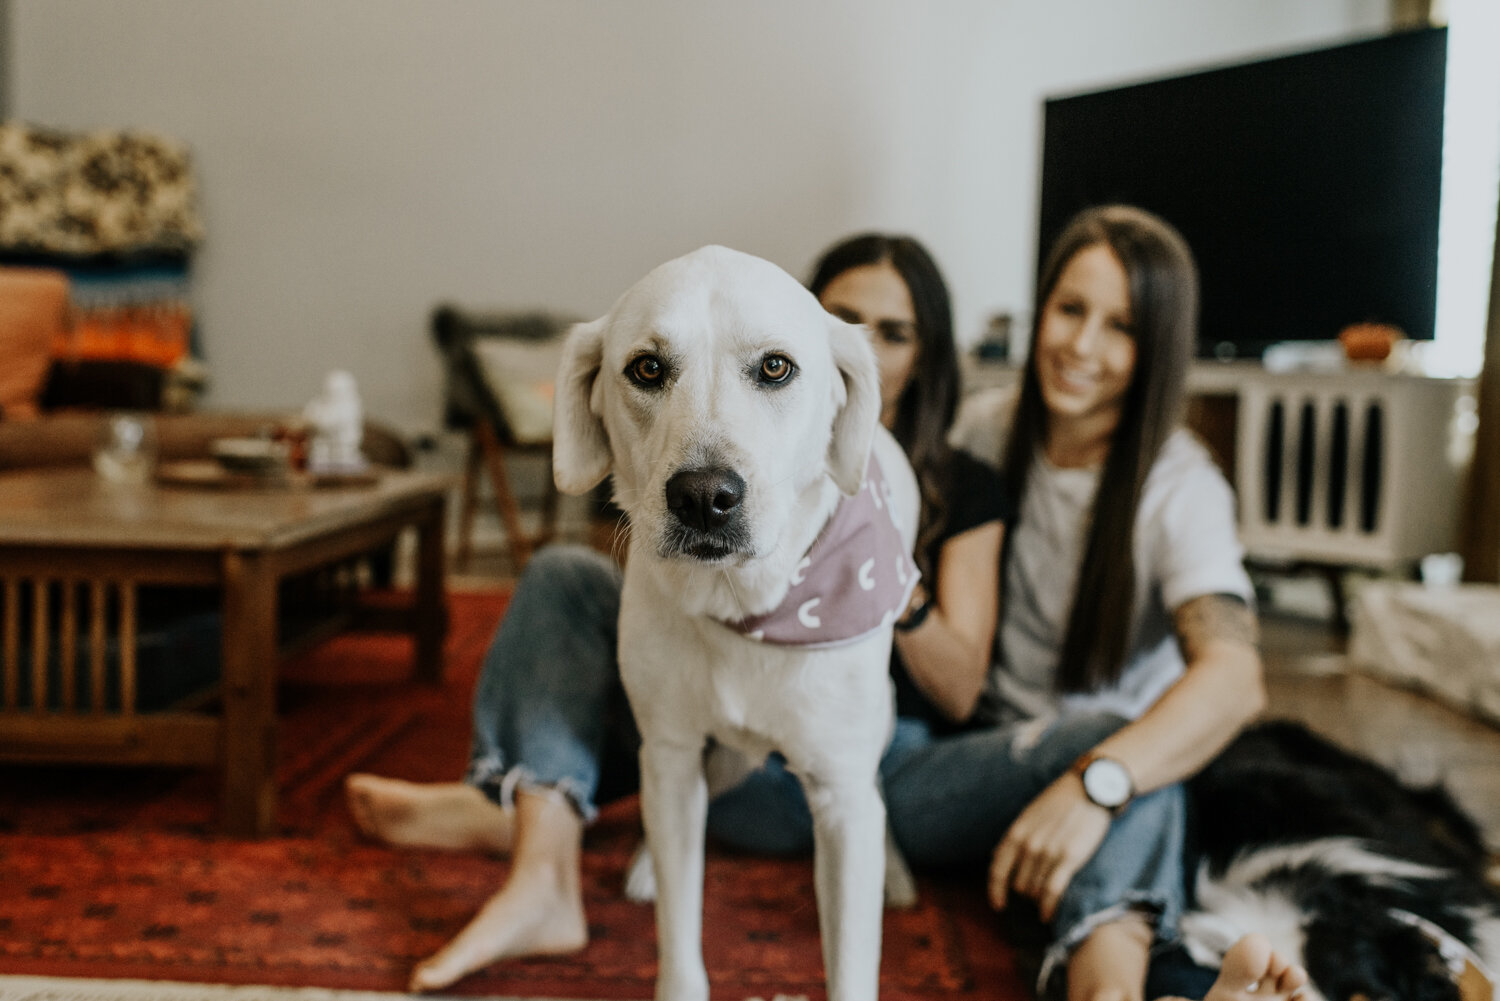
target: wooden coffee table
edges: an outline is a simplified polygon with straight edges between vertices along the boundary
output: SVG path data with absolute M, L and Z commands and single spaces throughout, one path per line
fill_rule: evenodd
M 0 761 L 218 765 L 223 771 L 222 803 L 224 827 L 234 835 L 264 836 L 274 823 L 276 739 L 275 682 L 283 648 L 278 626 L 278 584 L 288 577 L 343 563 L 389 545 L 408 527 L 417 532 L 416 586 L 411 607 L 386 616 L 380 625 L 413 633 L 415 676 L 434 683 L 441 679 L 446 617 L 443 532 L 448 477 L 410 472 L 383 472 L 365 484 L 331 487 L 300 484 L 233 489 L 158 484 L 116 485 L 103 482 L 92 470 L 72 468 L 0 472 Z M 222 597 L 222 679 L 219 699 L 207 706 L 141 712 L 136 706 L 135 619 L 138 586 L 160 584 L 217 587 Z M 107 634 L 119 638 L 119 678 L 105 668 Z M 78 668 L 47 672 L 48 660 Z

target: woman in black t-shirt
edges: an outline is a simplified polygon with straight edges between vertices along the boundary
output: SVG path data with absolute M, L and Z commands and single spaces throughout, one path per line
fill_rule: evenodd
M 881 368 L 883 409 L 881 420 L 905 450 L 917 476 L 922 498 L 915 557 L 924 577 L 898 626 L 891 667 L 897 688 L 897 715 L 927 721 L 936 733 L 960 727 L 974 712 L 989 666 L 998 605 L 998 562 L 1002 525 L 1010 511 L 998 474 L 985 464 L 948 446 L 946 437 L 956 411 L 960 379 L 948 293 L 938 268 L 920 243 L 908 237 L 866 233 L 835 246 L 819 261 L 808 287 L 832 314 L 869 328 Z

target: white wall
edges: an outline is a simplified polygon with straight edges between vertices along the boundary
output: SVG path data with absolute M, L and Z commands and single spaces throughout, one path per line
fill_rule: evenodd
M 334 366 L 353 370 L 372 413 L 411 431 L 437 425 L 441 377 L 425 324 L 436 302 L 499 307 L 543 306 L 595 316 L 649 266 L 701 244 L 716 241 L 768 257 L 801 276 L 823 244 L 858 228 L 906 229 L 929 243 L 951 279 L 961 338 L 975 338 L 992 309 L 1029 310 L 1041 97 L 1342 40 L 1383 30 L 1389 0 L 817 0 L 258 0 L 254 3 L 164 0 L 11 0 L 9 79 L 11 116 L 64 128 L 122 126 L 155 129 L 187 141 L 196 154 L 209 237 L 197 260 L 196 301 L 213 380 L 212 406 L 300 407 Z

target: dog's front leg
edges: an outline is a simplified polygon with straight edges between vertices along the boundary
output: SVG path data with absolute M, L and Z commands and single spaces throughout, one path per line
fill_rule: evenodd
M 659 965 L 656 994 L 657 1001 L 705 1001 L 708 997 L 708 983 L 701 950 L 702 899 L 704 875 L 704 844 L 708 796 L 702 766 L 702 743 L 695 745 L 646 740 L 641 749 L 641 796 L 643 821 L 654 864 L 657 887 L 656 914 Z
M 814 781 L 803 780 L 814 821 L 815 859 L 815 882 L 829 1001 L 874 1001 L 878 997 L 884 864 L 885 809 L 873 781 L 862 785 L 820 786 Z

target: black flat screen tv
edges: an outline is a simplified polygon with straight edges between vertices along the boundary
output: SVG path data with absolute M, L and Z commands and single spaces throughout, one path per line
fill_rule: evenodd
M 1115 201 L 1134 204 L 1158 213 L 1178 228 L 1193 248 L 1201 275 L 1200 357 L 1255 358 L 1277 342 L 1331 340 L 1349 323 L 1392 323 L 1414 339 L 1432 339 L 1434 332 L 1447 31 L 1432 27 L 1307 52 L 1045 101 L 1037 264 L 1069 219 L 1082 208 Z

